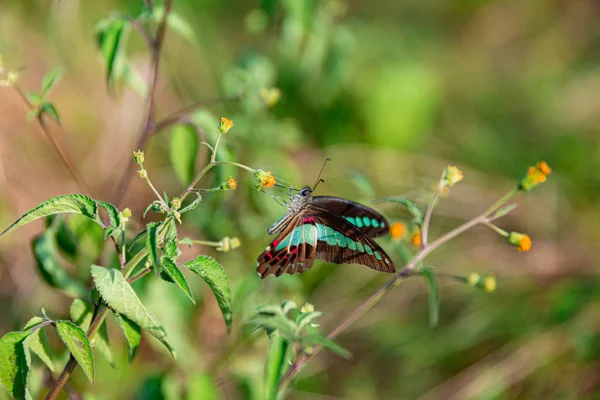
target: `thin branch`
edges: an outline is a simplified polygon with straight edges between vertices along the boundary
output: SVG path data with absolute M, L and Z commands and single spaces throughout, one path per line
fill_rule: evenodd
M 437 199 L 441 191 L 442 187 L 442 181 L 440 180 L 437 188 L 432 198 L 429 203 L 424 219 L 423 223 L 423 227 L 421 233 L 421 251 L 427 247 L 428 239 L 428 234 L 429 228 L 434 206 Z
M 143 122 L 134 149 L 141 149 L 145 147 L 146 142 L 151 134 L 154 130 L 155 100 L 160 60 L 160 55 L 166 34 L 167 20 L 169 14 L 172 6 L 172 0 L 166 0 L 164 13 L 157 29 L 156 38 L 152 41 L 152 45 L 150 49 L 151 55 L 151 66 L 148 78 L 148 82 L 149 90 L 146 99 Z M 125 193 L 135 167 L 134 163 L 129 162 L 123 175 L 117 186 L 115 203 L 119 204 Z
M 382 287 L 367 299 L 327 335 L 327 339 L 333 339 L 345 330 L 380 301 L 392 288 L 396 286 L 404 280 L 414 274 L 415 268 L 433 251 L 457 236 L 471 228 L 486 221 L 486 212 L 463 224 L 442 236 L 429 246 L 419 252 L 403 269 L 398 272 Z M 306 364 L 308 360 L 322 350 L 322 346 L 317 346 L 309 353 L 302 353 L 289 369 L 279 382 L 278 389 L 279 392 L 283 391 L 302 367 Z
M 44 121 L 42 116 L 39 112 L 35 119 L 40 129 L 51 143 L 58 154 L 61 160 L 73 177 L 80 188 L 80 189 L 89 194 L 92 194 L 89 188 L 85 183 L 71 159 L 66 151 L 55 137 L 51 133 Z M 15 91 L 21 99 L 27 106 L 30 111 L 36 107 L 32 104 L 19 87 L 14 86 Z

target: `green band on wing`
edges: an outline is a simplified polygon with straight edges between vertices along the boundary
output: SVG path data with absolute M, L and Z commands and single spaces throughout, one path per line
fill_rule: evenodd
M 335 234 L 336 241 L 338 246 L 344 248 L 347 246 L 346 239 L 346 237 L 341 233 L 336 231 Z
M 365 216 L 364 216 L 362 220 L 364 225 L 364 226 L 369 227 L 371 226 L 371 219 L 369 217 Z
M 378 228 L 379 226 L 379 222 L 375 219 L 371 219 L 371 224 L 374 228 Z

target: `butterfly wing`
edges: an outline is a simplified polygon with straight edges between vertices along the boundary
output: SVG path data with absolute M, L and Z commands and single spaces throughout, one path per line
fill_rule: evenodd
M 385 252 L 376 242 L 345 219 L 322 207 L 312 204 L 308 204 L 301 212 L 294 216 L 290 217 L 289 222 L 258 258 L 257 271 L 262 278 L 272 274 L 279 276 L 285 273 L 291 274 L 300 273 L 312 267 L 315 258 L 339 264 L 361 264 L 379 271 L 391 273 L 396 272 L 393 262 Z
M 311 203 L 344 218 L 362 232 L 370 237 L 376 237 L 388 234 L 389 230 L 389 224 L 385 217 L 378 212 L 361 204 L 341 198 L 330 196 L 314 196 Z

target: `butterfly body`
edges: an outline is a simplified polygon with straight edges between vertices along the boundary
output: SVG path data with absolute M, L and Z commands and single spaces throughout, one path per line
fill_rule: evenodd
M 292 195 L 285 215 L 268 229 L 268 234 L 279 234 L 258 258 L 257 271 L 262 278 L 272 274 L 279 276 L 285 273 L 291 274 L 303 272 L 311 267 L 315 259 L 341 264 L 361 264 L 382 272 L 395 273 L 394 264 L 387 254 L 372 238 L 386 234 L 389 226 L 386 219 L 376 211 L 355 202 L 331 196 L 313 196 L 310 187 L 304 187 L 297 195 Z

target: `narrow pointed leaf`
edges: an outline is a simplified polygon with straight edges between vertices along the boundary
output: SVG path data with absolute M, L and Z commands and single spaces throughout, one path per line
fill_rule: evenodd
M 23 343 L 29 334 L 26 332 L 9 332 L 0 339 L 0 384 L 6 388 L 14 399 L 22 400 L 26 398 L 27 392 L 27 383 L 30 365 L 30 361 Z
M 50 90 L 54 87 L 54 85 L 58 83 L 61 77 L 62 73 L 62 68 L 56 68 L 46 73 L 43 78 L 42 85 L 42 97 L 48 94 Z
M 287 355 L 289 347 L 289 342 L 284 338 L 276 334 L 270 336 L 269 352 L 265 367 L 265 386 L 264 390 L 266 399 L 273 400 L 277 400 L 278 386 L 281 376 L 284 374 L 287 367 Z
M 158 224 L 153 222 L 148 224 L 147 225 L 147 233 L 146 244 L 149 254 L 149 258 L 157 274 L 160 270 L 159 266 L 158 245 Z
M 71 194 L 53 198 L 40 204 L 25 214 L 5 230 L 0 236 L 9 233 L 15 229 L 40 218 L 59 213 L 70 213 L 81 214 L 95 221 L 103 227 L 98 215 L 96 202 L 87 196 L 79 194 Z
M 95 368 L 91 345 L 84 331 L 79 327 L 69 321 L 62 321 L 60 320 L 56 322 L 56 328 L 60 338 L 81 367 L 84 373 L 91 383 L 93 383 L 95 378 Z
M 48 102 L 45 102 L 41 105 L 40 110 L 40 116 L 42 116 L 46 114 L 51 118 L 59 125 L 61 124 L 60 121 L 60 117 L 56 108 L 53 104 Z
M 199 146 L 199 138 L 197 133 L 193 126 L 188 124 L 182 125 L 180 124 L 173 127 L 171 131 L 169 146 L 171 162 L 176 176 L 182 185 L 187 186 L 193 179 L 195 171 L 195 167 Z
M 318 311 L 311 311 L 313 312 L 301 313 L 299 314 L 296 320 L 297 326 L 298 326 L 298 330 L 301 330 L 309 324 L 315 319 L 321 316 L 322 316 L 323 313 Z
M 113 314 L 118 325 L 125 338 L 127 346 L 128 352 L 128 360 L 131 362 L 136 353 L 140 343 L 141 339 L 141 330 L 139 326 L 132 321 L 126 317 L 113 310 Z
M 171 259 L 167 258 L 163 258 L 162 263 L 162 271 L 168 275 L 169 277 L 182 292 L 195 304 L 195 300 L 187 282 L 184 276 L 175 263 Z
M 121 272 L 115 269 L 108 269 L 96 265 L 92 265 L 91 272 L 96 287 L 110 308 L 127 317 L 142 328 L 154 336 L 165 345 L 175 358 L 174 350 L 167 338 L 165 330 L 161 324 L 149 313 L 141 302 L 137 295 L 123 276 Z
M 211 257 L 201 255 L 183 265 L 197 274 L 208 284 L 216 298 L 224 318 L 228 331 L 230 331 L 232 319 L 232 298 L 229 280 L 223 267 L 215 260 Z
M 430 269 L 424 268 L 419 272 L 424 276 L 428 283 L 429 287 L 429 294 L 428 298 L 429 310 L 429 323 L 432 328 L 437 326 L 439 322 L 439 289 L 436 276 Z
M 302 341 L 305 346 L 321 346 L 344 358 L 348 359 L 351 357 L 351 353 L 347 350 L 340 346 L 336 343 L 329 339 L 319 333 L 313 333 L 306 336 Z
M 124 50 L 130 28 L 130 22 L 119 18 L 109 18 L 99 22 L 96 27 L 96 40 L 105 62 L 106 72 L 106 82 L 111 87 L 119 77 L 119 74 L 123 72 L 124 56 Z
M 181 215 L 182 215 L 187 212 L 191 211 L 198 207 L 198 206 L 202 200 L 202 196 L 198 193 L 195 194 L 197 195 L 196 199 L 180 210 L 179 211 Z
M 44 322 L 44 319 L 39 317 L 34 317 L 28 321 L 23 330 L 33 332 L 26 338 L 24 343 L 26 347 L 39 357 L 42 362 L 48 367 L 51 372 L 56 372 L 55 357 L 54 353 L 49 343 L 44 327 L 40 327 L 34 330 L 32 329 Z

